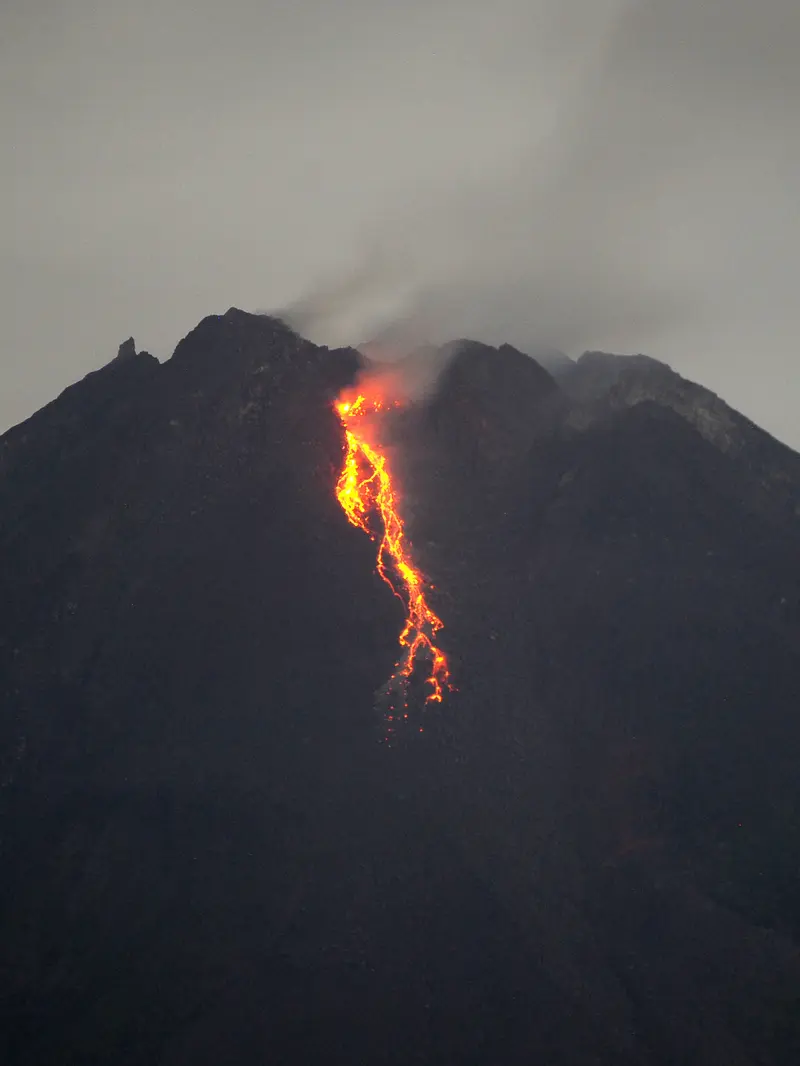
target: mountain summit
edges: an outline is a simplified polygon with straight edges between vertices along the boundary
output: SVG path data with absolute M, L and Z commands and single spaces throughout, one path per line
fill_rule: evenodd
M 414 562 L 426 576 L 455 690 L 425 706 L 412 684 L 393 744 L 385 744 L 384 691 L 396 661 L 404 609 L 376 571 L 376 545 L 350 523 L 335 496 L 346 444 L 335 400 L 375 370 L 360 352 L 314 346 L 277 319 L 234 310 L 202 320 L 163 365 L 126 340 L 116 358 L 0 439 L 0 940 L 3 958 L 0 1057 L 10 1066 L 180 1066 L 325 1063 L 592 1066 L 784 1066 L 800 1056 L 800 659 L 800 458 L 708 392 L 653 360 L 594 353 L 547 370 L 518 350 L 461 341 L 440 352 L 438 381 L 390 415 L 385 445 Z

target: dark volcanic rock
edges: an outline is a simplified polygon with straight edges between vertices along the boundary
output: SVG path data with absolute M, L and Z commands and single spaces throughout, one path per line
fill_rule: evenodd
M 423 718 L 412 702 L 408 729 L 388 748 L 374 696 L 393 666 L 401 609 L 374 571 L 374 545 L 347 523 L 333 495 L 344 441 L 331 401 L 360 369 L 357 353 L 316 348 L 276 319 L 232 311 L 203 320 L 164 366 L 135 350 L 80 383 L 0 440 L 0 776 L 2 1060 L 14 1066 L 337 1062 L 698 1066 L 794 1064 L 800 1051 L 800 788 L 795 770 L 800 749 L 800 571 L 792 479 L 796 457 L 655 364 L 597 373 L 571 400 L 539 365 L 513 349 L 461 343 L 430 400 L 401 414 L 392 433 L 415 552 L 432 577 L 458 691 Z M 704 409 L 734 430 L 705 432 Z
M 614 412 L 646 402 L 653 402 L 672 409 L 693 426 L 703 437 L 725 453 L 739 459 L 741 474 L 750 480 L 750 492 L 759 494 L 765 507 L 773 506 L 800 516 L 800 456 L 739 413 L 708 389 L 684 378 L 665 364 L 645 356 L 618 356 L 600 352 L 586 352 L 571 371 L 560 378 L 562 387 L 578 403 L 571 416 L 571 424 L 580 427 L 590 425 Z
M 132 337 L 121 343 L 115 360 L 122 361 L 130 359 L 136 356 L 135 340 Z

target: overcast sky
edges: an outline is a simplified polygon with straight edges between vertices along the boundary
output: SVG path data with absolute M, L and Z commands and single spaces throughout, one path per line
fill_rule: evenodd
M 314 339 L 332 344 L 361 341 L 393 315 L 411 314 L 437 335 L 468 335 L 525 346 L 549 342 L 576 354 L 587 348 L 652 354 L 705 384 L 796 448 L 800 442 L 800 0 L 244 0 L 3 0 L 0 10 L 0 337 L 0 430 L 25 417 L 75 379 L 108 361 L 128 335 L 163 360 L 200 318 L 235 305 L 249 310 L 300 307 Z

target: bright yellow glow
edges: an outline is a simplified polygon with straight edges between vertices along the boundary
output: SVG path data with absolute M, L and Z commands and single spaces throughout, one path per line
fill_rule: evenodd
M 353 400 L 338 400 L 336 408 L 345 429 L 347 450 L 336 488 L 336 495 L 350 522 L 377 540 L 369 523 L 372 516 L 377 517 L 382 528 L 377 556 L 377 571 L 406 607 L 406 622 L 398 640 L 404 651 L 395 668 L 393 680 L 407 681 L 414 671 L 418 656 L 423 655 L 430 661 L 430 672 L 426 682 L 430 687 L 426 702 L 441 702 L 444 689 L 450 687 L 447 658 L 434 641 L 444 624 L 427 603 L 425 580 L 411 559 L 398 506 L 398 501 L 386 455 L 376 443 L 367 440 L 368 426 L 365 415 L 383 413 L 388 407 L 381 399 L 358 394 Z

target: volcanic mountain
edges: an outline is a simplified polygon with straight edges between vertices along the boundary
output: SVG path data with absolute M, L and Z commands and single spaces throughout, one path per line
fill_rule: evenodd
M 126 341 L 117 357 L 0 439 L 0 960 L 0 1059 L 9 1066 L 196 1066 L 340 1063 L 455 1066 L 772 1066 L 800 1062 L 800 458 L 708 392 L 653 360 L 593 353 L 544 368 L 523 352 L 462 340 L 437 353 L 443 369 L 434 388 L 386 415 L 380 435 L 412 563 L 441 628 L 435 635 L 455 690 L 424 703 L 425 646 L 388 744 L 387 711 L 408 604 L 376 572 L 376 546 L 337 500 L 348 446 L 339 397 L 357 393 L 374 369 L 359 352 L 315 347 L 277 319 L 234 310 L 201 321 L 164 365 Z

